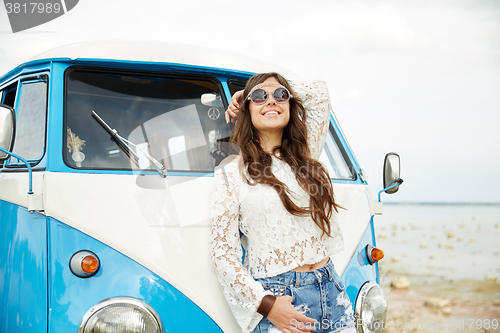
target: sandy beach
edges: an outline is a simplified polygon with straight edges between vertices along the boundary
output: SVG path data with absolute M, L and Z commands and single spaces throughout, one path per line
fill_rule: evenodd
M 387 275 L 382 283 L 389 305 L 386 328 L 385 332 L 500 332 L 500 287 L 499 283 L 492 281 L 477 281 L 473 280 L 445 281 L 426 283 L 412 283 L 412 279 L 409 275 L 410 284 L 409 288 L 399 289 L 392 287 Z M 434 301 L 434 306 L 426 305 L 429 300 Z
M 377 246 L 385 252 L 386 257 L 379 263 L 380 275 L 380 282 L 386 294 L 389 306 L 385 328 L 386 332 L 500 332 L 500 261 L 498 255 L 500 248 L 500 206 L 486 207 L 426 207 L 414 205 L 384 206 L 384 221 L 376 225 Z

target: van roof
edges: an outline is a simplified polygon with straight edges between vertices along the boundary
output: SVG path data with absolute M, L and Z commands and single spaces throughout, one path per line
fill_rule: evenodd
M 147 41 L 93 41 L 60 46 L 46 51 L 36 56 L 33 60 L 68 58 L 72 60 L 83 59 L 115 60 L 181 64 L 226 69 L 245 72 L 256 73 L 276 71 L 280 73 L 290 80 L 298 79 L 298 76 L 287 70 L 277 65 L 244 55 L 233 52 L 219 50 L 212 48 L 185 44 Z

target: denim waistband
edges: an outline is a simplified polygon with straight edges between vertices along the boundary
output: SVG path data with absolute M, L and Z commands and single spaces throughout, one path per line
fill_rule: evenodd
M 331 280 L 334 275 L 334 265 L 330 259 L 328 264 L 322 268 L 313 271 L 307 272 L 290 271 L 274 276 L 257 280 L 273 280 L 285 283 L 292 284 L 298 287 L 298 286 L 313 283 L 317 283 L 318 281 Z

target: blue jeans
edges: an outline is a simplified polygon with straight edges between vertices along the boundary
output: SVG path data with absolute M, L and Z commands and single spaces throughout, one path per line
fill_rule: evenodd
M 277 297 L 287 295 L 292 296 L 292 305 L 300 312 L 309 317 L 317 320 L 315 332 L 319 333 L 336 332 L 354 326 L 354 320 L 353 311 L 350 300 L 345 291 L 345 286 L 335 270 L 331 259 L 325 267 L 309 272 L 301 272 L 289 271 L 276 276 L 265 278 L 255 279 L 262 284 L 265 290 L 270 290 Z M 263 318 L 252 333 L 269 333 L 280 332 L 267 318 Z M 304 324 L 297 321 L 292 320 L 290 324 L 291 328 L 296 328 L 303 327 Z

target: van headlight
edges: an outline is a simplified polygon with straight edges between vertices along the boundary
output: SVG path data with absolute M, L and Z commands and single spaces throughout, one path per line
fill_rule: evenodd
M 97 304 L 87 311 L 83 318 L 79 328 L 79 333 L 100 333 L 123 332 L 162 333 L 163 331 L 161 321 L 158 315 L 154 309 L 146 303 L 137 299 L 126 297 L 117 297 L 105 300 Z
M 387 312 L 387 302 L 382 288 L 376 283 L 372 281 L 367 281 L 362 287 L 359 292 L 355 305 L 355 315 L 358 333 L 380 333 L 384 331 L 385 323 Z

